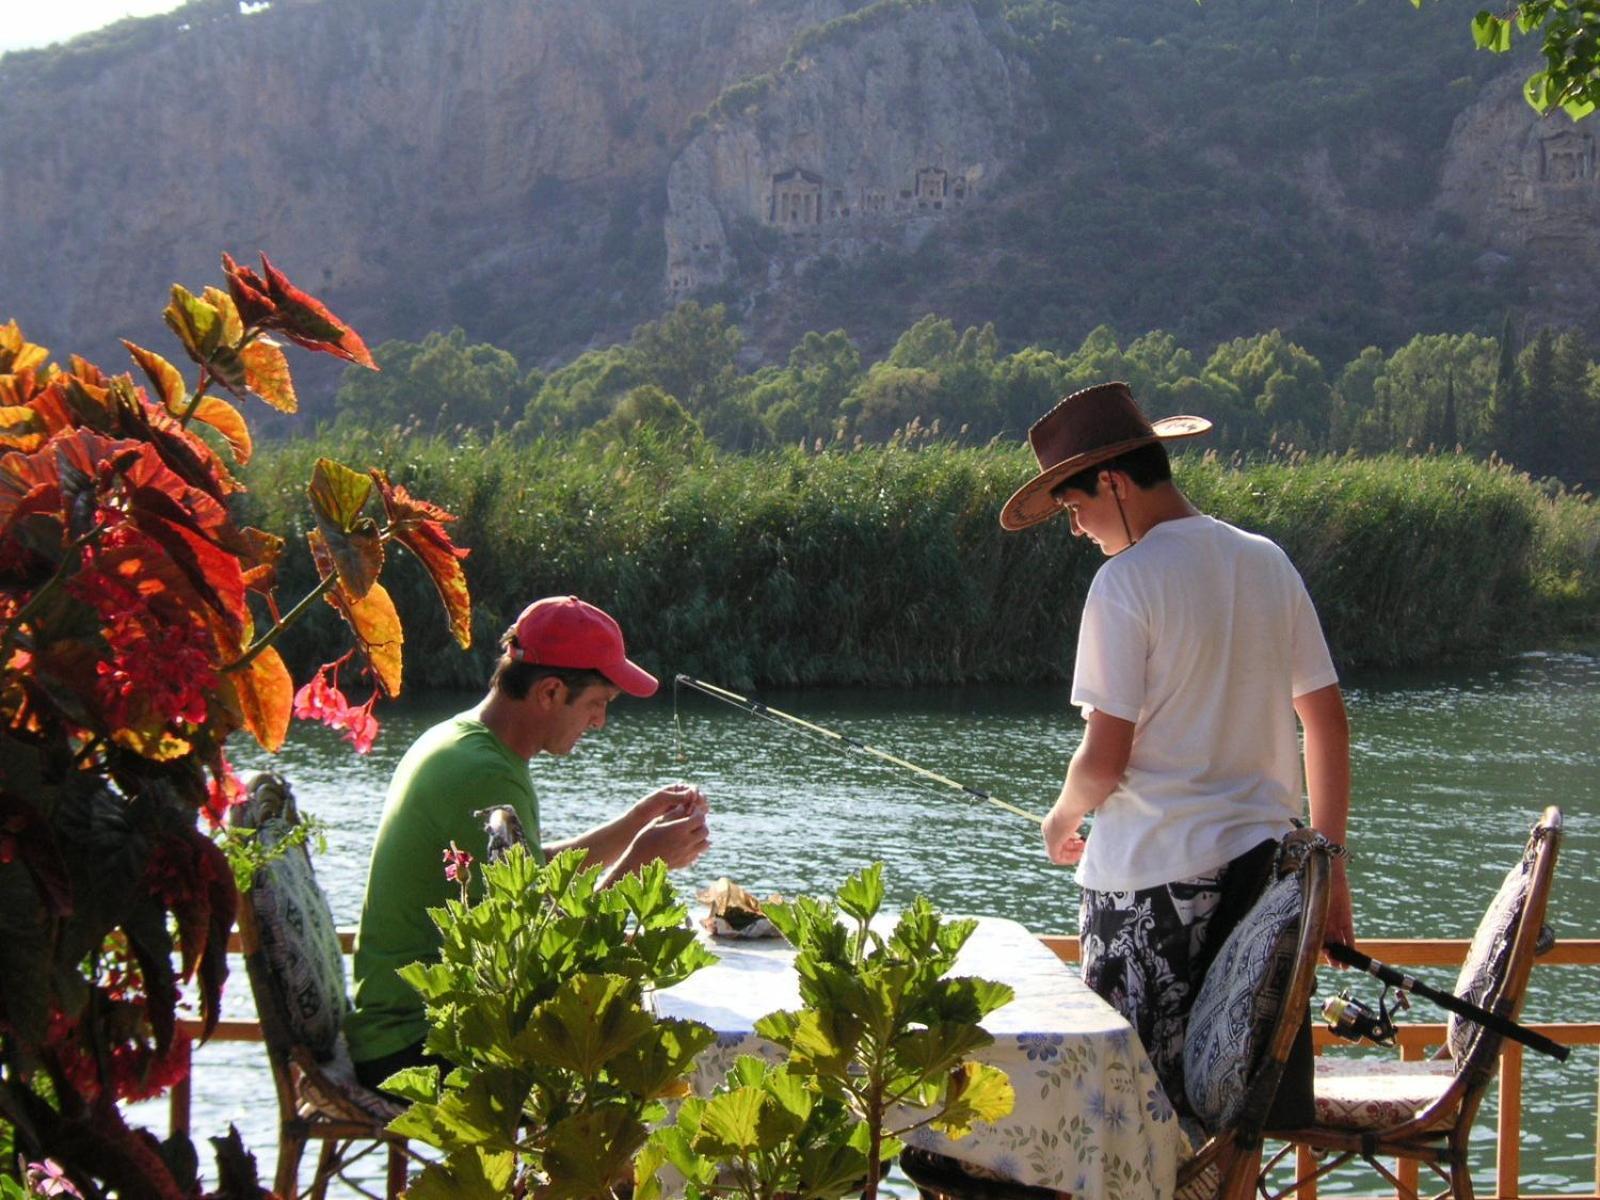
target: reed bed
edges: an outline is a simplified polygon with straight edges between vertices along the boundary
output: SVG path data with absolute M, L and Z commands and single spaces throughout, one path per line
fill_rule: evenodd
M 1070 676 L 1080 604 L 1101 556 L 1058 521 L 1020 534 L 1002 534 L 996 516 L 1005 497 L 1032 472 L 1023 446 L 962 447 L 934 441 L 877 447 L 737 455 L 639 437 L 625 444 L 379 435 L 359 431 L 267 448 L 250 467 L 245 505 L 269 528 L 305 528 L 304 485 L 316 456 L 386 464 L 392 477 L 459 514 L 452 534 L 473 551 L 466 565 L 474 599 L 474 648 L 463 655 L 449 642 L 421 568 L 388 577 L 403 614 L 408 612 L 408 687 L 481 687 L 500 633 L 528 598 L 571 591 L 617 614 L 640 661 L 663 674 L 688 671 L 734 686 L 929 685 L 1060 681 Z M 1191 453 L 1177 459 L 1178 480 L 1205 511 L 1279 540 L 1299 566 L 1321 613 L 1335 656 L 1343 666 L 1400 666 L 1491 655 L 1573 639 L 1600 640 L 1600 509 L 1584 495 L 1549 494 L 1509 468 L 1456 455 L 1359 459 L 1285 455 L 1247 464 Z M 290 649 L 301 669 L 334 645 L 333 614 L 324 612 Z M 283 570 L 285 599 L 311 586 L 307 556 L 299 552 Z

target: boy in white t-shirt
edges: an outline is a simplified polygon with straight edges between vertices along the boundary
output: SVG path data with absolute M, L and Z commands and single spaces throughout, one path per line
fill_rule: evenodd
M 1204 433 L 1211 422 L 1193 416 L 1147 422 L 1122 382 L 1073 393 L 1037 422 L 1028 433 L 1042 471 L 1009 500 L 1000 517 L 1005 529 L 1021 529 L 1066 511 L 1076 536 L 1088 536 L 1109 557 L 1090 586 L 1080 630 L 1071 701 L 1083 711 L 1087 729 L 1041 832 L 1051 861 L 1078 867 L 1083 978 L 1134 1024 L 1174 1106 L 1186 1111 L 1181 1063 L 1188 1013 L 1210 958 L 1261 885 L 1272 847 L 1301 814 L 1301 755 L 1296 719 L 1303 731 L 1310 824 L 1338 846 L 1344 843 L 1349 800 L 1348 725 L 1341 694 L 1314 608 L 1297 571 L 1274 542 L 1201 514 L 1174 484 L 1163 441 Z M 1327 940 L 1353 943 L 1350 894 L 1342 856 L 1335 865 Z M 1090 811 L 1097 813 L 1091 836 L 1079 830 Z

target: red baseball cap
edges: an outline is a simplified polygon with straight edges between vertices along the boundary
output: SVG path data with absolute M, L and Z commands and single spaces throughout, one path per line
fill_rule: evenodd
M 595 670 L 628 694 L 641 698 L 653 695 L 659 686 L 656 678 L 626 658 L 622 632 L 616 621 L 602 610 L 574 596 L 544 598 L 529 605 L 517 618 L 508 652 L 512 660 L 559 668 Z

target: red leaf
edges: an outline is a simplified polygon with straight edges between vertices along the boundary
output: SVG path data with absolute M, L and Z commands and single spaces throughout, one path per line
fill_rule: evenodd
M 264 252 L 261 259 L 270 298 L 277 310 L 270 319 L 262 322 L 263 326 L 280 330 L 291 340 L 309 349 L 329 353 L 375 370 L 377 366 L 359 335 L 333 314 L 319 301 L 295 287 L 270 261 Z
M 471 598 L 461 562 L 470 554 L 470 549 L 454 546 L 443 525 L 457 518 L 438 506 L 410 497 L 403 486 L 391 486 L 384 472 L 374 470 L 373 477 L 377 483 L 394 537 L 419 558 L 436 586 L 454 637 L 463 650 L 471 645 Z
M 266 282 L 249 267 L 241 267 L 225 251 L 222 255 L 222 265 L 229 289 L 241 319 L 248 326 L 262 326 L 276 311 L 276 306 L 269 296 Z

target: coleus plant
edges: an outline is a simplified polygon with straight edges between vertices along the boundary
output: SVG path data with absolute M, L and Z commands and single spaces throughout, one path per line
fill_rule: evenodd
M 344 728 L 360 749 L 374 731 L 370 702 L 352 709 L 324 668 L 299 694 L 274 642 L 319 597 L 342 614 L 377 697 L 401 691 L 401 622 L 379 576 L 394 543 L 409 548 L 434 580 L 458 643 L 470 643 L 470 602 L 461 560 L 444 527 L 452 517 L 373 472 L 320 460 L 308 487 L 314 525 L 307 538 L 321 580 L 311 594 L 281 614 L 274 587 L 284 539 L 237 523 L 229 500 L 243 488 L 230 467 L 247 464 L 253 449 L 248 423 L 235 402 L 254 396 L 285 412 L 298 403 L 282 340 L 373 367 L 361 337 L 262 258 L 260 272 L 222 256 L 226 289 L 174 287 L 163 317 L 197 372 L 193 385 L 161 354 L 124 342 L 140 373 L 109 374 L 76 355 L 63 367 L 12 323 L 0 327 L 0 1118 L 14 1126 L 18 1151 L 58 1163 L 83 1196 L 178 1199 L 194 1191 L 193 1150 L 126 1126 L 118 1102 L 156 1093 L 186 1071 L 187 1049 L 176 1016 L 183 987 L 193 986 L 204 1037 L 217 1023 L 237 894 L 230 865 L 207 831 L 242 792 L 224 753 L 229 737 L 242 731 L 270 751 L 283 744 L 294 709 Z
M 762 909 L 794 947 L 803 1008 L 774 1013 L 756 1022 L 756 1032 L 788 1053 L 777 1067 L 752 1059 L 740 1059 L 725 1086 L 706 1101 L 685 1101 L 673 1126 L 657 1130 L 639 1164 L 639 1200 L 654 1200 L 661 1192 L 654 1174 L 667 1163 L 688 1180 L 690 1198 L 733 1194 L 755 1200 L 789 1197 L 824 1200 L 853 1193 L 875 1198 L 883 1164 L 900 1152 L 899 1136 L 928 1124 L 954 1139 L 1010 1113 L 1015 1098 L 1006 1073 L 969 1057 L 993 1040 L 978 1022 L 1014 996 L 1007 984 L 948 974 L 977 922 L 943 920 L 925 897 L 916 897 L 886 936 L 872 926 L 884 903 L 883 865 L 879 862 L 845 880 L 834 903 L 807 898 L 766 904 Z
M 649 1124 L 665 1118 L 665 1101 L 687 1094 L 686 1078 L 696 1055 L 715 1039 L 711 1030 L 698 1023 L 658 1018 L 648 1008 L 649 993 L 680 981 L 713 959 L 688 927 L 660 861 L 601 890 L 599 868 L 582 869 L 583 852 L 567 851 L 540 867 L 524 847 L 515 845 L 501 861 L 483 866 L 481 900 L 468 902 L 458 860 L 451 864 L 464 896 L 431 913 L 443 936 L 439 962 L 413 964 L 400 972 L 422 995 L 430 1024 L 425 1050 L 453 1065 L 446 1075 L 436 1066 L 409 1068 L 386 1080 L 385 1089 L 413 1103 L 389 1128 L 443 1151 L 407 1188 L 408 1200 L 494 1200 L 523 1195 L 558 1200 L 612 1197 L 631 1180 L 633 1158 L 645 1142 Z

